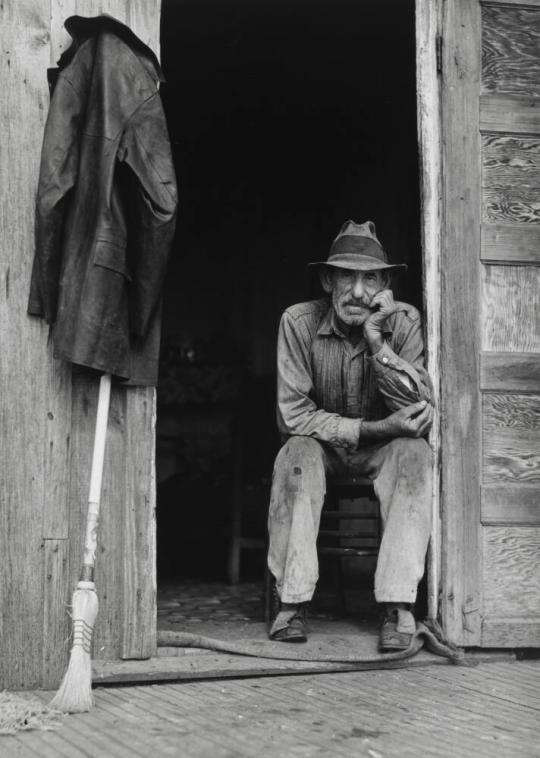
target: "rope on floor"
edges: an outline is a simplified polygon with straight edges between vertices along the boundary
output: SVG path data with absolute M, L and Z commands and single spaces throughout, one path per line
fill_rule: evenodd
M 464 652 L 444 639 L 441 628 L 437 622 L 428 618 L 424 622 L 417 622 L 416 631 L 412 637 L 409 647 L 405 650 L 392 653 L 378 653 L 374 655 L 344 654 L 324 653 L 318 647 L 318 643 L 313 641 L 307 644 L 293 645 L 269 641 L 245 640 L 238 642 L 221 640 L 192 633 L 166 630 L 158 630 L 158 646 L 191 647 L 226 653 L 269 659 L 328 663 L 365 664 L 399 661 L 413 657 L 423 648 L 435 654 L 446 658 L 456 665 L 472 665 L 465 657 Z

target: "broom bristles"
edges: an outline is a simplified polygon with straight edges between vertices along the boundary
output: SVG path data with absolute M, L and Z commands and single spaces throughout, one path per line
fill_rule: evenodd
M 94 583 L 80 581 L 77 586 L 72 598 L 73 641 L 68 667 L 58 691 L 50 704 L 52 708 L 68 713 L 86 712 L 90 710 L 94 703 L 92 691 L 91 647 L 93 628 L 98 613 L 98 601 Z

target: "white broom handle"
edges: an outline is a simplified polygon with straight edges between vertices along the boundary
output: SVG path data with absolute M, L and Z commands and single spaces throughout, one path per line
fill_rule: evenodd
M 93 573 L 97 544 L 97 531 L 99 516 L 105 447 L 110 402 L 111 384 L 111 374 L 102 374 L 100 381 L 93 453 L 90 484 L 83 565 L 81 580 L 93 581 Z

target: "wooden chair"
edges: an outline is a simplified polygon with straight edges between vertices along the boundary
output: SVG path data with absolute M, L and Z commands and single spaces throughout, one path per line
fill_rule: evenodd
M 362 558 L 377 555 L 380 542 L 380 528 L 379 505 L 374 493 L 372 481 L 368 478 L 356 476 L 332 477 L 327 480 L 327 491 L 322 512 L 317 544 L 318 556 L 328 556 L 334 559 L 335 581 L 341 608 L 345 613 L 346 607 L 345 588 L 343 578 L 343 558 Z M 279 610 L 279 599 L 276 591 L 274 578 L 266 567 L 265 582 L 265 620 L 268 626 Z M 360 511 L 340 507 L 342 501 L 363 498 L 367 505 Z M 351 526 L 350 521 L 356 522 Z

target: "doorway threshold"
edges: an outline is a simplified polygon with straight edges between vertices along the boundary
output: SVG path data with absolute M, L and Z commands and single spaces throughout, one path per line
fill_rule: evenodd
M 452 665 L 449 660 L 422 649 L 413 657 L 401 660 L 372 660 L 360 663 L 345 663 L 285 660 L 216 652 L 197 648 L 164 646 L 159 648 L 157 656 L 146 660 L 93 661 L 93 686 L 123 684 L 142 684 L 147 683 L 288 675 L 345 672 L 364 670 L 389 669 L 438 665 Z M 351 618 L 343 621 L 320 621 L 313 624 L 308 646 L 335 652 L 337 657 L 344 652 L 366 651 L 366 657 L 377 648 L 377 628 L 373 624 L 359 623 Z M 476 651 L 466 655 L 472 665 L 477 663 L 503 660 L 510 661 L 516 658 L 511 651 Z M 250 642 L 267 639 L 264 624 L 250 624 L 250 636 L 243 639 Z M 232 634 L 238 642 L 243 638 Z

